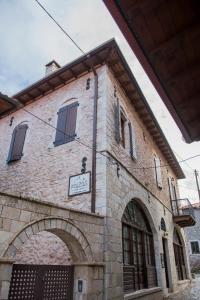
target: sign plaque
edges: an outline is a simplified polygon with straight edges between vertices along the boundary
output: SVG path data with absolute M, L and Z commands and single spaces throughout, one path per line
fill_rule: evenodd
M 73 196 L 85 193 L 89 193 L 91 190 L 91 172 L 88 172 L 84 173 L 72 176 L 69 177 L 69 187 L 68 194 L 69 196 Z

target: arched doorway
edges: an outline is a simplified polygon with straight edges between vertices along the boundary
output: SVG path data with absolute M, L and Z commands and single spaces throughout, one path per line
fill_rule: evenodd
M 157 286 L 157 281 L 155 261 L 154 247 L 153 234 L 148 220 L 141 206 L 134 200 L 131 200 L 127 205 L 124 212 L 122 219 L 122 231 L 123 253 L 123 262 L 124 266 L 123 270 L 124 280 L 124 292 L 129 292 L 139 290 L 144 288 L 148 288 Z
M 184 254 L 183 247 L 184 249 L 184 244 L 181 239 L 181 237 L 177 229 L 175 227 L 173 237 L 173 242 L 175 261 L 176 267 L 178 280 L 183 280 L 187 278 L 186 268 Z
M 17 234 L 6 250 L 4 256 L 16 259 L 17 264 L 13 264 L 13 270 L 8 300 L 26 300 L 30 299 L 35 300 L 52 300 L 61 299 L 73 300 L 73 294 L 74 268 L 74 263 L 83 262 L 81 263 L 92 261 L 92 254 L 89 243 L 81 231 L 73 224 L 63 219 L 55 218 L 48 218 L 34 222 L 25 227 L 22 231 Z M 49 254 L 51 243 L 58 243 L 59 241 L 63 248 L 63 251 L 54 245 L 53 251 L 57 251 L 57 258 L 52 261 L 50 259 L 53 252 Z M 38 248 L 34 241 L 42 241 L 44 249 Z M 41 260 L 37 260 L 37 249 L 44 258 Z M 65 262 L 59 256 L 59 250 L 61 255 L 65 254 Z M 45 242 L 47 238 L 51 240 L 50 243 Z M 36 257 L 30 259 L 30 254 Z M 27 248 L 30 253 L 26 253 Z M 46 251 L 47 260 L 46 261 L 45 252 Z M 30 249 L 30 245 L 32 245 L 32 249 Z M 55 264 L 51 264 L 54 260 Z M 40 264 L 45 262 L 48 264 Z M 23 252 L 26 257 L 24 257 Z

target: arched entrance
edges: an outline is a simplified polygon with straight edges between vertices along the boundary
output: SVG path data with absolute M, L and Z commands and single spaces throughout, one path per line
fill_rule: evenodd
M 61 299 L 73 300 L 73 294 L 74 268 L 74 263 L 85 263 L 92 262 L 92 252 L 89 244 L 83 233 L 73 224 L 66 220 L 59 218 L 47 218 L 32 223 L 28 225 L 20 232 L 16 235 L 4 253 L 4 257 L 14 258 L 19 260 L 19 256 L 20 249 L 34 237 L 43 233 L 49 233 L 62 240 L 63 245 L 66 246 L 66 251 L 70 259 L 70 264 L 52 265 L 49 260 L 47 265 L 41 264 L 30 264 L 25 260 L 26 264 L 14 264 L 13 269 L 11 282 L 8 299 L 13 300 L 26 300 L 30 299 L 35 300 L 52 300 Z M 48 246 L 46 250 L 48 252 Z
M 125 209 L 124 213 L 122 217 L 122 235 L 123 245 L 124 283 L 124 292 L 130 292 L 142 289 L 147 288 L 153 287 L 157 285 L 157 281 L 155 261 L 154 246 L 153 235 L 150 224 L 144 211 L 141 207 L 136 200 L 131 200 L 127 205 Z
M 184 243 L 181 238 L 181 236 L 177 229 L 175 227 L 173 237 L 173 242 L 175 261 L 176 267 L 178 280 L 183 280 L 187 278 L 186 266 L 185 262 L 184 251 Z

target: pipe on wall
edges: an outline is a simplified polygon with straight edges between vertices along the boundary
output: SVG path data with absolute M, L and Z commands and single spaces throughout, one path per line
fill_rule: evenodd
M 96 158 L 97 140 L 97 114 L 98 96 L 98 75 L 95 69 L 93 67 L 92 69 L 94 76 L 94 94 L 93 113 L 93 133 L 92 152 L 92 184 L 91 203 L 91 212 L 94 213 L 96 212 Z

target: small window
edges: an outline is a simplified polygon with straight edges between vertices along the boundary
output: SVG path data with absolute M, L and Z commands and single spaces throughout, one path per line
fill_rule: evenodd
M 74 140 L 76 136 L 76 124 L 77 112 L 78 102 L 76 102 L 61 108 L 58 112 L 58 117 L 56 135 L 54 145 L 57 146 L 62 144 L 67 143 Z
M 162 178 L 161 167 L 161 163 L 159 158 L 155 156 L 154 159 L 155 172 L 157 185 L 161 190 L 162 188 Z
M 25 139 L 26 133 L 28 126 L 27 124 L 21 124 L 16 127 L 13 132 L 10 147 L 7 162 L 10 163 L 10 162 L 20 160 L 23 155 L 23 150 Z
M 192 254 L 200 254 L 199 244 L 198 241 L 194 241 L 190 242 L 191 246 L 191 250 Z

